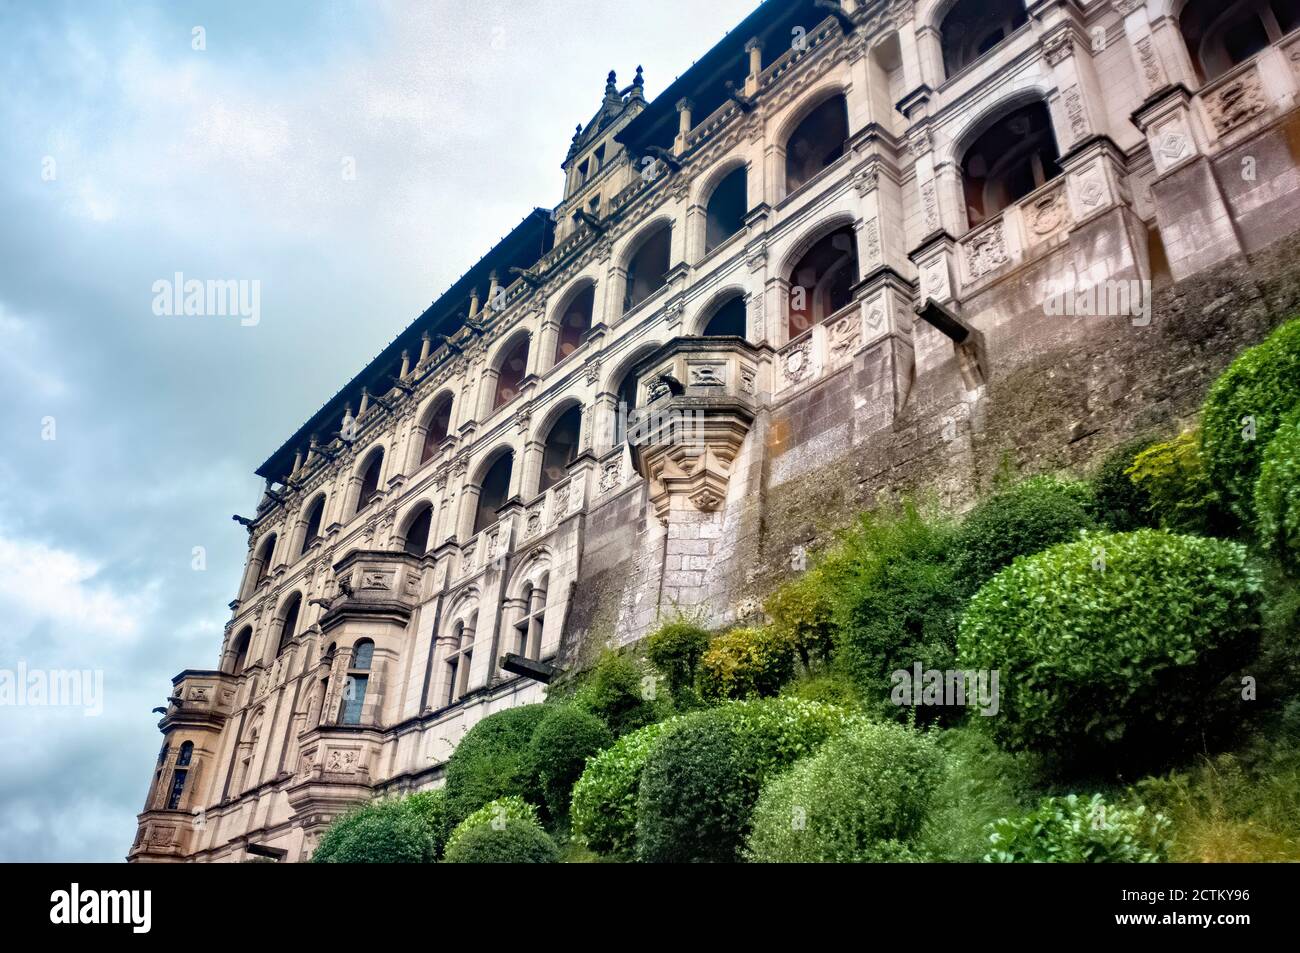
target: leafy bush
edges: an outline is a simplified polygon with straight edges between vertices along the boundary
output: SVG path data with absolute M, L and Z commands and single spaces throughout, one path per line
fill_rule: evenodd
M 1092 513 L 1101 524 L 1113 531 L 1129 531 L 1154 525 L 1150 511 L 1152 502 L 1146 490 L 1135 483 L 1128 471 L 1138 455 L 1152 446 L 1156 441 L 1150 437 L 1120 444 L 1107 454 L 1092 476 Z
M 634 658 L 613 651 L 604 653 L 572 697 L 573 704 L 588 711 L 604 722 L 616 736 L 635 730 L 660 719 L 660 708 L 653 700 L 653 694 L 646 691 L 645 682 L 647 674 Z
M 1218 497 L 1205 472 L 1201 451 L 1201 438 L 1198 429 L 1184 432 L 1172 440 L 1153 444 L 1135 458 L 1127 473 L 1137 489 L 1148 498 L 1149 523 L 1171 530 L 1216 535 L 1230 535 L 1235 527 L 1232 518 L 1222 510 Z
M 515 795 L 535 803 L 543 803 L 530 756 L 530 745 L 533 732 L 548 710 L 544 705 L 536 704 L 507 709 L 487 716 L 472 727 L 461 740 L 448 762 L 446 776 L 449 821 L 453 826 L 482 806 L 500 797 Z
M 639 795 L 636 840 L 637 858 L 644 862 L 733 862 L 739 860 L 749 828 L 750 815 L 763 783 L 843 729 L 854 719 L 849 713 L 828 706 L 791 699 L 772 699 L 749 702 L 733 702 L 678 718 L 657 742 L 643 771 Z
M 834 610 L 836 591 L 835 582 L 839 565 L 835 563 L 823 563 L 786 582 L 771 594 L 764 603 L 764 611 L 772 619 L 772 627 L 793 645 L 806 669 L 816 662 L 827 662 L 832 656 L 835 629 Z
M 454 846 L 468 833 L 478 828 L 495 826 L 499 827 L 507 820 L 524 821 L 535 824 L 541 824 L 537 808 L 517 796 L 508 796 L 496 799 L 476 810 L 455 826 L 446 840 L 446 853 L 450 853 Z
M 1091 512 L 1093 504 L 1090 490 L 1086 484 L 1047 477 L 1035 477 L 1001 490 L 977 505 L 964 520 L 954 539 L 954 571 L 968 593 L 972 593 L 1018 557 L 1039 552 L 1056 544 L 1077 539 L 1081 530 L 1096 529 L 1098 525 Z
M 862 708 L 862 698 L 858 687 L 848 678 L 842 674 L 832 671 L 803 672 L 782 688 L 781 697 L 789 697 L 831 705 L 850 710 Z
M 1226 706 L 1232 696 L 1222 691 L 1213 699 L 1215 687 L 1257 648 L 1260 625 L 1260 578 L 1242 546 L 1230 542 L 1145 530 L 1124 534 L 1099 534 L 1017 561 L 975 594 L 961 622 L 960 642 L 962 666 L 1000 672 L 1000 713 L 995 717 L 977 719 L 1006 749 L 1050 751 L 1080 763 L 1093 756 L 1120 757 L 1124 752 L 1159 759 L 1209 721 L 1218 702 Z
M 1143 805 L 1132 808 L 1108 804 L 1099 793 L 1086 800 L 1074 794 L 1044 799 L 1034 811 L 1016 817 L 1000 819 L 991 826 L 989 835 L 990 849 L 984 861 L 1007 863 L 1157 863 L 1166 860 L 1169 823 L 1162 815 L 1148 813 Z
M 1228 507 L 1243 522 L 1250 522 L 1254 490 L 1264 452 L 1282 419 L 1300 399 L 1300 320 L 1292 319 L 1277 329 L 1262 343 L 1243 352 L 1212 385 L 1203 408 L 1202 446 L 1209 479 Z M 1253 418 L 1253 433 L 1249 428 L 1248 418 Z
M 597 853 L 626 858 L 633 856 L 636 838 L 636 812 L 641 775 L 655 744 L 673 720 L 649 725 L 623 736 L 589 762 L 572 791 L 571 823 L 574 836 Z
M 1292 571 L 1300 571 L 1300 404 L 1282 421 L 1264 454 L 1254 496 L 1257 534 L 1264 548 L 1276 556 Z
M 356 808 L 335 820 L 325 832 L 312 856 L 314 863 L 426 863 L 435 861 L 441 853 L 446 834 L 445 817 L 445 795 L 440 791 L 419 792 L 406 798 L 380 800 Z
M 468 831 L 453 845 L 448 845 L 445 863 L 555 863 L 559 861 L 559 852 L 555 843 L 536 822 L 511 818 L 496 826 L 488 825 L 478 826 Z
M 913 847 L 933 794 L 944 773 L 944 759 L 932 736 L 892 723 L 863 722 L 830 739 L 815 753 L 765 785 L 753 813 L 753 827 L 746 850 L 749 859 L 759 862 L 876 862 L 920 858 Z
M 573 786 L 583 772 L 588 758 L 611 744 L 614 738 L 604 723 L 590 713 L 570 705 L 552 705 L 535 729 L 531 739 L 530 756 L 544 800 L 552 818 L 567 818 Z
M 795 646 L 787 636 L 773 628 L 736 628 L 715 637 L 700 662 L 698 679 L 701 693 L 706 699 L 737 699 L 776 695 L 782 685 L 793 677 L 795 662 Z
M 681 619 L 664 624 L 647 638 L 647 655 L 652 663 L 665 677 L 674 701 L 688 706 L 693 699 L 697 669 L 701 658 L 708 649 L 711 636 L 707 630 L 687 620 Z

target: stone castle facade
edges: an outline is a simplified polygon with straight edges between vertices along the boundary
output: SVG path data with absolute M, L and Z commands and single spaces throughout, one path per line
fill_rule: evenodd
M 544 698 L 545 684 L 608 645 L 629 645 L 679 609 L 723 625 L 754 615 L 762 595 L 846 515 L 883 495 L 923 489 L 964 506 L 1009 455 L 1019 467 L 1078 466 L 1133 431 L 1183 418 L 1214 371 L 1300 299 L 1291 235 L 1300 222 L 1300 0 L 768 0 L 653 101 L 611 73 L 597 114 L 577 131 L 565 162 L 564 200 L 553 210 L 534 210 L 260 467 L 268 489 L 247 525 L 250 552 L 215 669 L 177 674 L 160 727 L 165 738 L 129 859 L 140 861 L 306 860 L 327 823 L 357 801 L 436 785 L 459 737 L 487 713 Z

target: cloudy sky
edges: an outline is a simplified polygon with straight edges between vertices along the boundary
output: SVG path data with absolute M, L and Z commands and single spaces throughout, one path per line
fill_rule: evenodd
M 214 667 L 247 540 L 229 515 L 252 511 L 261 490 L 253 468 L 532 208 L 560 200 L 561 163 L 574 127 L 595 112 L 611 67 L 625 86 L 641 62 L 652 97 L 754 7 L 756 0 L 658 0 L 640 5 L 604 0 L 440 0 L 426 2 L 12 2 L 0 0 L 0 578 L 0 672 L 102 672 L 102 713 L 0 700 L 0 860 L 121 860 L 130 844 L 160 740 L 154 714 L 181 669 Z M 172 317 L 155 315 L 153 284 L 180 272 L 188 278 L 260 281 L 260 322 L 250 327 L 231 317 Z

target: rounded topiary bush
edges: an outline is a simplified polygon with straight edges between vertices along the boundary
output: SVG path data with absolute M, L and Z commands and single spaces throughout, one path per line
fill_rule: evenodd
M 792 770 L 765 784 L 753 813 L 753 828 L 748 842 L 747 857 L 756 862 L 875 862 L 919 859 L 914 843 L 924 821 L 933 793 L 943 778 L 944 759 L 932 736 L 898 724 L 866 722 L 854 725 L 825 743 L 814 755 L 797 763 Z
M 1215 687 L 1257 649 L 1260 629 L 1261 581 L 1243 546 L 1227 541 L 1145 530 L 1124 534 L 1097 534 L 1015 562 L 973 596 L 960 624 L 959 647 L 962 667 L 999 673 L 999 710 L 994 716 L 974 719 L 1009 750 L 1028 749 L 1065 756 L 1077 764 L 1102 755 L 1114 766 L 1124 754 L 1156 761 L 1173 754 L 1177 743 L 1191 738 L 1230 697 Z
M 1264 548 L 1278 557 L 1291 572 L 1300 571 L 1300 404 L 1280 424 L 1263 457 L 1254 497 L 1257 533 Z
M 607 725 L 616 736 L 635 730 L 657 720 L 659 713 L 654 677 L 646 673 L 637 659 L 610 651 L 603 654 L 597 663 L 584 677 L 571 699 L 575 705 L 590 712 Z
M 1143 805 L 1133 808 L 1109 804 L 1098 793 L 1087 799 L 1073 795 L 1046 798 L 1034 810 L 1018 816 L 1000 819 L 989 826 L 990 851 L 984 858 L 985 862 L 1018 863 L 1157 863 L 1167 860 L 1167 839 L 1171 826 L 1162 815 L 1148 813 Z
M 1300 400 L 1300 320 L 1292 319 L 1277 329 L 1262 343 L 1243 352 L 1212 385 L 1203 407 L 1202 422 L 1202 450 L 1209 478 L 1227 506 L 1240 521 L 1249 522 L 1252 517 L 1253 494 L 1264 452 L 1283 418 Z
M 445 851 L 449 852 L 466 834 L 480 827 L 499 826 L 508 820 L 525 821 L 540 825 L 540 818 L 537 808 L 517 796 L 507 796 L 492 801 L 473 812 L 455 826 L 447 837 Z
M 707 699 L 737 699 L 774 696 L 794 674 L 796 652 L 793 642 L 784 632 L 769 627 L 733 629 L 714 638 L 699 663 L 699 682 L 701 694 Z
M 445 858 L 445 863 L 513 863 L 555 863 L 559 861 L 559 853 L 556 844 L 536 822 L 511 817 L 494 826 L 490 824 L 475 827 L 468 831 L 453 844 L 449 844 Z
M 1101 524 L 1112 531 L 1125 532 L 1156 525 L 1151 510 L 1151 498 L 1144 488 L 1135 483 L 1129 471 L 1138 455 L 1152 446 L 1155 438 L 1144 438 L 1119 445 L 1107 454 L 1092 476 L 1092 513 Z
M 569 705 L 553 705 L 534 730 L 530 746 L 530 756 L 546 806 L 553 818 L 562 818 L 568 815 L 573 786 L 582 774 L 588 758 L 612 744 L 613 737 L 606 725 L 591 713 Z
M 482 806 L 500 797 L 515 795 L 535 803 L 542 803 L 533 766 L 530 749 L 533 732 L 548 710 L 544 705 L 535 704 L 516 707 L 489 715 L 474 725 L 461 740 L 448 762 L 446 776 L 449 822 L 454 825 Z
M 709 631 L 684 619 L 664 624 L 647 638 L 647 655 L 652 663 L 667 679 L 670 691 L 676 700 L 689 700 L 693 695 L 696 672 L 700 659 L 708 649 L 711 637 Z
M 958 579 L 968 592 L 973 592 L 1020 556 L 1034 554 L 1059 543 L 1078 539 L 1079 532 L 1099 528 L 1092 512 L 1093 500 L 1087 484 L 1048 477 L 1034 477 L 996 493 L 976 506 L 964 520 L 954 539 L 954 569 Z
M 734 862 L 740 859 L 749 829 L 751 811 L 764 782 L 842 730 L 854 719 L 850 713 L 833 707 L 795 699 L 772 699 L 749 702 L 733 702 L 678 718 L 657 742 L 643 771 L 638 800 L 636 842 L 637 859 L 646 862 Z
M 657 740 L 676 719 L 652 724 L 625 735 L 589 761 L 572 792 L 571 820 L 573 835 L 596 853 L 630 859 L 635 849 L 638 794 L 642 773 Z
M 398 799 L 385 799 L 358 807 L 335 820 L 325 832 L 312 856 L 314 863 L 425 863 L 435 861 L 441 853 L 446 834 L 444 811 L 445 799 L 440 791 L 429 791 Z

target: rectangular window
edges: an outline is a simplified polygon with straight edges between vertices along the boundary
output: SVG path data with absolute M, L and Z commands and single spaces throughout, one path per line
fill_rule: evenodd
M 349 675 L 346 685 L 341 722 L 348 725 L 354 725 L 361 724 L 362 712 L 368 681 L 368 676 L 362 675 Z
M 180 803 L 183 793 L 187 774 L 187 770 L 176 770 L 173 774 L 172 785 L 167 808 L 169 810 L 178 810 Z

